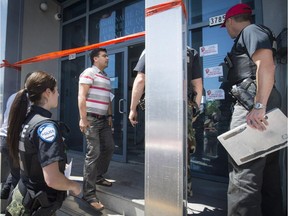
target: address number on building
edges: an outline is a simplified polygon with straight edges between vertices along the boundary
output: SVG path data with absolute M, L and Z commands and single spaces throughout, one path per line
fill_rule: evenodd
M 225 14 L 221 14 L 223 15 L 220 15 L 212 17 L 209 18 L 209 26 L 212 26 L 219 25 L 223 23 L 225 19 Z

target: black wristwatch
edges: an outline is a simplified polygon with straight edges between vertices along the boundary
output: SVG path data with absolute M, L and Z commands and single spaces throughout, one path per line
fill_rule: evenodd
M 262 109 L 267 107 L 261 103 L 257 102 L 256 102 L 253 107 L 253 108 L 257 110 Z

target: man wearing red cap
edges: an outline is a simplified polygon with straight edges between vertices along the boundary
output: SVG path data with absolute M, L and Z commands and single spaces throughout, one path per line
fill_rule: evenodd
M 275 73 L 275 67 L 273 57 L 273 34 L 266 26 L 251 24 L 252 10 L 247 4 L 237 4 L 227 11 L 222 27 L 226 27 L 228 33 L 232 39 L 235 39 L 234 44 L 230 52 L 224 60 L 229 68 L 228 77 L 231 86 L 238 87 L 248 80 L 256 84 L 257 90 L 252 95 L 251 106 L 244 101 L 238 98 L 234 108 L 230 127 L 232 129 L 244 123 L 262 132 L 269 126 L 264 114 L 268 111 L 281 105 L 280 96 L 274 85 L 275 81 L 274 77 Z M 279 216 L 283 215 L 282 208 L 282 197 L 280 179 L 279 158 L 278 151 L 259 159 L 257 159 L 239 166 L 229 156 L 229 168 L 228 207 L 228 215 L 255 216 L 267 215 L 272 216 Z

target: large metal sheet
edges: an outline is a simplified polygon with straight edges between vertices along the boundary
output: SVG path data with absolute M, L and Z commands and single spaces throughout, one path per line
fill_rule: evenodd
M 180 6 L 169 10 L 146 17 L 146 68 L 145 107 L 146 105 L 145 118 L 145 137 L 146 141 L 145 154 L 145 216 L 157 216 L 161 215 L 170 216 L 178 216 L 186 215 L 186 129 L 186 86 L 184 85 L 186 77 L 186 18 L 184 17 L 182 7 Z M 146 8 L 166 2 L 165 0 L 150 0 L 145 2 Z
M 234 160 L 239 166 L 243 164 L 264 156 L 271 153 L 287 147 L 287 118 L 283 112 L 280 109 L 276 108 L 271 111 L 267 113 L 267 120 L 269 124 L 265 131 L 259 131 L 247 126 L 247 122 L 237 127 L 222 134 L 217 137 L 220 142 Z

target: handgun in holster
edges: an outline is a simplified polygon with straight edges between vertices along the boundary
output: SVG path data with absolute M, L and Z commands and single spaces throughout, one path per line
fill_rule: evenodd
M 256 84 L 254 80 L 250 78 L 246 78 L 240 83 L 236 85 L 233 85 L 231 90 L 230 93 L 245 109 L 249 111 L 253 109 L 254 101 L 254 100 L 256 93 L 257 88 Z
M 49 201 L 47 196 L 46 192 L 40 191 L 35 196 L 31 207 L 32 211 L 33 211 L 31 215 L 34 216 L 48 216 L 53 215 L 61 206 L 63 204 L 57 201 L 53 202 Z

